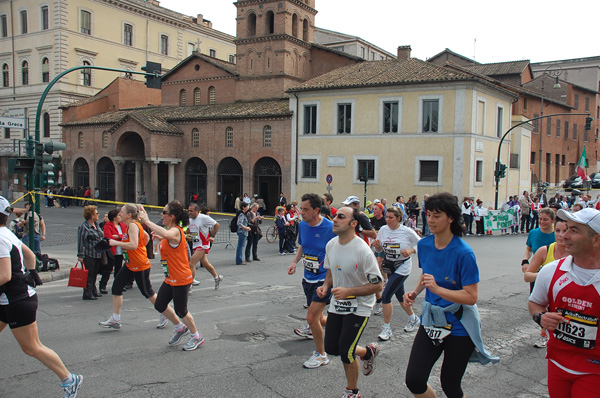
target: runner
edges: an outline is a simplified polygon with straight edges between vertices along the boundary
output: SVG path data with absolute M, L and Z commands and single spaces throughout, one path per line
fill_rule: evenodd
M 543 246 L 537 250 L 532 259 L 527 270 L 524 275 L 525 282 L 535 283 L 539 271 L 546 265 L 556 260 L 566 257 L 568 254 L 566 250 L 566 246 L 564 236 L 568 228 L 566 220 L 561 219 L 557 219 L 555 223 L 555 227 L 554 229 L 556 241 L 548 246 Z M 542 327 L 539 339 L 534 343 L 534 347 L 539 348 L 544 348 L 547 346 L 548 338 L 546 330 Z
M 301 198 L 301 205 L 300 209 L 303 220 L 299 223 L 298 249 L 294 259 L 288 268 L 288 274 L 291 275 L 295 273 L 298 262 L 301 260 L 304 268 L 304 275 L 302 283 L 308 306 L 307 317 L 308 326 L 293 330 L 297 335 L 314 340 L 315 350 L 312 356 L 302 365 L 306 368 L 316 368 L 329 363 L 324 345 L 323 327 L 327 321 L 327 317 L 323 315 L 323 311 L 330 300 L 331 294 L 327 292 L 321 296 L 317 295 L 316 289 L 323 285 L 326 274 L 323 264 L 325 256 L 325 248 L 328 242 L 335 236 L 332 230 L 333 223 L 320 215 L 320 208 L 322 204 L 322 198 L 316 194 L 304 194 Z
M 559 217 L 567 220 L 568 228 L 564 236 L 567 251 L 570 255 L 565 258 L 547 265 L 539 272 L 534 289 L 529 299 L 529 309 L 534 321 L 551 332 L 547 348 L 548 370 L 548 390 L 551 398 L 600 398 L 600 344 L 598 330 L 598 321 L 600 314 L 600 212 L 594 209 L 584 209 L 576 213 L 570 213 L 562 209 L 557 212 Z
M 377 235 L 367 216 L 362 212 L 359 211 L 359 215 L 357 220 L 358 224 L 356 227 L 356 234 L 362 238 L 369 245 L 369 239 L 375 239 Z M 360 206 L 360 200 L 355 196 L 349 196 L 346 200 L 342 202 L 342 205 L 349 206 L 358 210 Z
M 83 380 L 83 376 L 70 373 L 56 352 L 42 344 L 39 338 L 36 316 L 38 305 L 38 298 L 34 287 L 42 282 L 35 269 L 36 261 L 35 254 L 26 246 L 6 227 L 8 218 L 13 211 L 9 203 L 4 197 L 0 196 L 0 333 L 8 325 L 11 331 L 24 353 L 35 358 L 56 374 L 62 382 L 64 393 L 63 398 L 75 398 Z M 2 360 L 8 365 L 10 361 L 5 355 Z
M 178 343 L 184 335 L 191 333 L 188 342 L 183 346 L 183 350 L 188 351 L 194 350 L 204 343 L 201 333 L 197 330 L 192 314 L 187 309 L 189 288 L 193 279 L 189 265 L 188 248 L 182 227 L 188 226 L 189 220 L 188 215 L 178 201 L 172 201 L 165 206 L 162 213 L 162 220 L 165 228 L 159 226 L 150 221 L 146 212 L 140 204 L 138 208 L 141 221 L 150 228 L 154 234 L 162 238 L 159 248 L 161 256 L 161 264 L 165 275 L 165 279 L 159 290 L 155 305 L 157 311 L 169 317 L 169 302 L 173 301 L 176 315 L 182 319 L 176 327 L 169 344 L 173 345 Z
M 539 219 L 540 227 L 535 229 L 531 229 L 528 236 L 526 244 L 526 248 L 523 259 L 521 264 L 523 273 L 525 273 L 529 266 L 529 259 L 540 247 L 548 245 L 555 242 L 555 236 L 553 226 L 553 222 L 555 218 L 555 214 L 553 210 L 546 208 L 539 211 Z M 530 292 L 533 288 L 533 282 L 530 285 Z
M 368 322 L 375 300 L 375 293 L 382 290 L 382 278 L 375 258 L 369 246 L 354 234 L 359 214 L 358 210 L 345 206 L 338 209 L 333 222 L 333 232 L 338 235 L 327 244 L 324 266 L 327 270 L 325 282 L 316 290 L 319 297 L 333 296 L 328 312 L 328 321 L 325 336 L 326 352 L 331 355 L 339 355 L 343 364 L 347 382 L 342 398 L 360 398 L 361 394 L 358 388 L 359 366 L 356 355 L 362 359 L 362 375 L 369 376 L 375 369 L 375 360 L 378 354 L 379 348 L 377 343 L 370 344 L 366 347 L 358 346 L 358 342 Z
M 392 334 L 391 323 L 393 310 L 392 298 L 394 294 L 404 310 L 409 317 L 409 321 L 404 328 L 404 332 L 412 332 L 419 326 L 420 320 L 415 314 L 411 306 L 406 306 L 403 301 L 404 289 L 404 283 L 410 274 L 412 267 L 411 255 L 417 252 L 417 244 L 420 239 L 415 231 L 401 224 L 403 217 L 402 211 L 398 208 L 393 206 L 388 208 L 386 217 L 387 225 L 381 228 L 373 245 L 379 256 L 384 255 L 382 269 L 388 276 L 388 280 L 382 295 L 382 301 L 384 324 L 378 338 L 383 341 L 389 340 Z
M 193 253 L 190 260 L 190 265 L 194 285 L 201 284 L 196 279 L 196 264 L 200 261 L 201 266 L 205 268 L 214 278 L 215 290 L 219 288 L 220 284 L 224 277 L 218 274 L 215 270 L 213 266 L 208 260 L 207 256 L 210 249 L 210 244 L 214 237 L 217 233 L 220 225 L 211 217 L 200 213 L 200 207 L 195 203 L 191 203 L 188 208 L 188 212 L 190 216 L 190 223 L 188 229 L 191 237 L 192 251 Z
M 499 358 L 491 357 L 483 347 L 478 310 L 475 304 L 478 296 L 479 273 L 473 250 L 460 238 L 463 233 L 460 223 L 461 211 L 455 197 L 448 193 L 439 193 L 431 196 L 427 201 L 428 223 L 432 235 L 420 240 L 418 244 L 419 266 L 424 270 L 414 290 L 404 294 L 405 305 L 413 305 L 418 294 L 426 289 L 425 300 L 423 304 L 421 325 L 414 339 L 406 374 L 406 385 L 415 397 L 431 398 L 436 397 L 436 393 L 428 383 L 430 372 L 442 353 L 444 357 L 440 376 L 442 388 L 446 396 L 454 398 L 464 397 L 461 382 L 469 360 L 477 360 L 482 363 L 497 362 Z M 472 357 L 477 352 L 477 357 Z
M 157 294 L 153 291 L 150 279 L 151 264 L 147 257 L 146 246 L 149 236 L 143 229 L 138 219 L 138 210 L 134 204 L 124 204 L 119 213 L 121 220 L 127 227 L 126 231 L 122 236 L 122 240 L 109 239 L 109 246 L 114 247 L 121 247 L 125 264 L 114 279 L 111 291 L 113 299 L 113 313 L 109 319 L 98 324 L 102 327 L 116 329 L 121 329 L 121 311 L 123 303 L 123 295 L 124 287 L 134 279 L 142 295 L 155 305 Z M 171 307 L 167 307 L 162 313 L 167 318 L 161 318 L 157 327 L 162 329 L 167 323 L 166 319 L 173 321 L 174 326 L 180 324 L 180 320 Z

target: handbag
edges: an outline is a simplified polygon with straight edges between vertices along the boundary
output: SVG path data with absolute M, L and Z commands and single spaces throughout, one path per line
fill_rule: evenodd
M 85 267 L 83 263 L 78 261 L 75 267 L 71 268 L 69 277 L 68 286 L 82 288 L 86 288 L 88 276 L 89 271 Z M 78 264 L 81 264 L 82 268 L 77 267 Z

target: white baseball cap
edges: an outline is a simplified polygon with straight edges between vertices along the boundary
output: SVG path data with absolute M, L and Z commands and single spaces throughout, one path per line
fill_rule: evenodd
M 373 203 L 376 204 L 377 204 L 382 202 L 378 199 L 374 199 Z
M 566 220 L 570 220 L 576 223 L 586 225 L 593 229 L 596 233 L 600 234 L 600 211 L 592 208 L 586 208 L 573 213 L 566 211 L 563 209 L 558 210 L 558 217 Z
M 358 197 L 354 196 L 348 196 L 345 201 L 342 202 L 343 205 L 348 205 L 352 203 L 356 203 L 360 204 L 360 200 Z
M 13 212 L 13 209 L 8 201 L 8 200 L 1 196 L 0 197 L 0 213 L 1 213 L 8 216 L 9 215 Z

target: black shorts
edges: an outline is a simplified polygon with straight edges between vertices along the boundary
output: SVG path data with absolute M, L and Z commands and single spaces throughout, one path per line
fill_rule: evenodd
M 132 271 L 126 266 L 122 266 L 120 270 L 113 281 L 113 285 L 111 290 L 111 294 L 121 296 L 123 293 L 123 288 L 127 285 L 134 279 L 140 291 L 145 298 L 151 298 L 155 293 L 152 288 L 150 280 L 150 268 L 142 271 Z
M 328 291 L 328 293 L 324 298 L 319 297 L 316 291 L 318 288 L 324 284 L 324 281 L 320 281 L 315 283 L 310 283 L 303 279 L 302 282 L 303 289 L 307 300 L 307 305 L 309 305 L 313 302 L 318 302 L 328 304 L 330 303 L 331 295 L 331 287 Z
M 10 329 L 13 329 L 29 325 L 36 322 L 36 316 L 38 305 L 38 300 L 37 293 L 31 297 L 6 305 L 0 305 L 0 322 L 8 324 Z
M 159 289 L 155 303 L 155 309 L 162 314 L 167 308 L 170 301 L 173 301 L 174 311 L 178 317 L 183 318 L 188 314 L 188 307 L 187 309 L 189 291 L 190 285 L 176 286 L 172 286 L 164 282 Z
M 342 315 L 336 313 L 328 312 L 327 325 L 325 329 L 324 345 L 326 353 L 330 355 L 340 355 L 343 363 L 350 364 L 354 362 L 355 358 L 355 351 L 359 340 L 368 322 L 369 318 L 353 314 L 346 314 Z

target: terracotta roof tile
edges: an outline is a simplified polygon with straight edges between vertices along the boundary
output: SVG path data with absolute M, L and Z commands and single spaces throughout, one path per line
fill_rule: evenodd
M 529 65 L 529 60 L 524 60 L 520 61 L 511 61 L 507 62 L 493 63 L 474 65 L 469 65 L 464 67 L 474 71 L 474 72 L 490 76 L 498 75 L 521 74 Z

